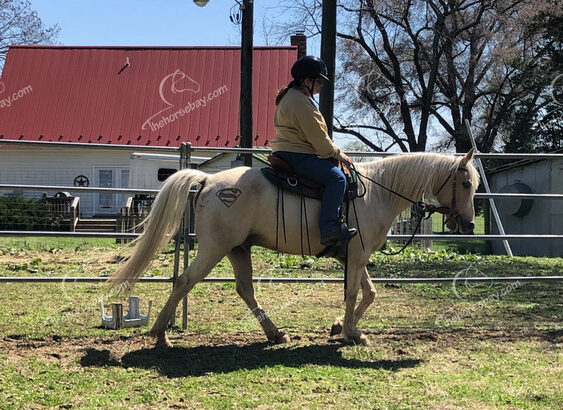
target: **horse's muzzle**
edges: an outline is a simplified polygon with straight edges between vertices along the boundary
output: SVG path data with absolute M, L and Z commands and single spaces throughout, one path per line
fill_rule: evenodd
M 473 232 L 475 225 L 472 221 L 465 221 L 460 215 L 456 215 L 448 218 L 446 223 L 446 227 L 453 233 L 457 233 L 467 235 L 472 235 L 475 233 Z

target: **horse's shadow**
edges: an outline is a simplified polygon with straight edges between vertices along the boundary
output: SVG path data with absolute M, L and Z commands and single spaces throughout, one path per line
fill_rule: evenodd
M 267 343 L 254 343 L 249 345 L 198 346 L 194 347 L 175 347 L 165 350 L 158 350 L 145 348 L 127 353 L 119 360 L 112 358 L 108 350 L 88 349 L 81 360 L 81 366 L 122 366 L 126 368 L 132 367 L 157 370 L 162 375 L 171 378 L 190 376 L 201 376 L 212 373 L 227 373 L 243 369 L 254 369 L 279 365 L 294 367 L 300 367 L 306 365 L 327 365 L 346 368 L 367 369 L 381 369 L 394 371 L 404 368 L 412 368 L 422 362 L 418 359 L 412 359 L 365 361 L 356 359 L 345 359 L 339 350 L 341 344 L 313 345 L 294 347 L 280 347 L 273 349 L 268 349 L 271 345 Z

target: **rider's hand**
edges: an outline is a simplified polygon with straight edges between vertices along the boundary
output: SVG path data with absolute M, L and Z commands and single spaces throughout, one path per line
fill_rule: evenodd
M 339 158 L 339 159 L 343 164 L 347 166 L 351 166 L 353 162 L 351 158 L 346 155 L 345 153 L 341 152 Z

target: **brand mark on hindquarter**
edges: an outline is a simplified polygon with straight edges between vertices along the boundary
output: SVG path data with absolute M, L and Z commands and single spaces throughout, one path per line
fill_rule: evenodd
M 238 198 L 242 193 L 241 189 L 235 188 L 225 188 L 225 189 L 218 190 L 216 194 L 217 196 L 225 206 L 229 208 L 235 203 Z

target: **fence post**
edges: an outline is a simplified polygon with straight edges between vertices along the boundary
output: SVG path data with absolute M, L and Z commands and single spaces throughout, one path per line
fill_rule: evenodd
M 182 234 L 184 231 L 185 219 L 185 215 L 174 238 L 175 243 L 174 254 L 173 275 L 172 279 L 173 285 L 173 289 L 175 288 L 178 276 L 179 276 L 180 256 L 180 246 Z M 179 170 L 186 169 L 186 159 L 187 143 L 181 143 L 179 150 L 180 157 L 179 160 Z M 170 326 L 174 326 L 176 318 L 176 309 L 174 309 L 174 313 L 170 320 Z M 186 304 L 186 296 L 184 299 L 184 304 Z M 185 261 L 184 263 L 184 269 L 186 266 Z M 185 328 L 183 323 L 183 328 Z
M 490 206 L 501 235 L 505 235 L 504 227 L 503 226 L 495 203 L 493 198 L 489 198 Z M 481 175 L 482 182 L 484 186 L 487 193 L 490 194 L 491 192 L 486 175 L 484 167 L 480 158 L 476 158 L 475 162 L 479 171 Z M 478 153 L 476 143 L 471 130 L 469 121 L 465 119 L 465 125 L 472 145 L 476 153 Z M 512 258 L 513 254 L 510 246 L 508 241 L 506 239 L 502 241 L 508 256 Z
M 189 262 L 190 240 L 191 223 L 190 225 L 191 215 L 191 205 L 190 194 L 188 194 L 188 201 L 185 208 L 183 218 L 183 231 L 184 243 L 183 266 L 184 270 L 188 268 Z M 182 144 L 183 150 L 181 157 L 184 156 L 184 168 L 191 168 L 191 158 L 193 150 L 190 142 Z M 183 299 L 182 312 L 182 329 L 187 329 L 188 313 L 188 297 L 186 293 Z
M 184 241 L 183 266 L 183 271 L 189 266 L 189 258 L 190 242 L 189 244 L 191 204 L 189 200 L 183 213 L 183 219 L 179 229 L 175 237 L 174 267 L 173 280 L 173 288 L 175 287 L 179 272 L 180 260 L 180 244 L 182 236 Z M 190 168 L 191 164 L 191 154 L 193 150 L 190 143 L 183 142 L 179 148 L 180 154 L 179 170 L 183 169 Z M 188 304 L 188 299 L 186 294 L 183 299 L 182 312 L 182 329 L 187 329 Z M 174 327 L 175 321 L 175 312 L 170 321 L 170 325 Z

